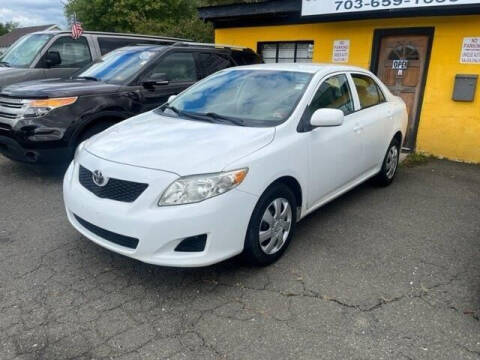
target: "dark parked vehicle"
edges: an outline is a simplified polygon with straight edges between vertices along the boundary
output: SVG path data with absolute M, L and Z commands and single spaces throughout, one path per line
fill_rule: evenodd
M 127 118 L 153 109 L 166 102 L 170 96 L 178 94 L 199 80 L 215 72 L 232 66 L 252 64 L 262 62 L 256 53 L 249 49 L 240 48 L 220 47 L 205 44 L 185 43 L 178 43 L 168 46 L 136 46 L 117 49 L 77 73 L 68 80 L 52 79 L 27 82 L 9 86 L 3 89 L 0 94 L 0 152 L 12 160 L 34 163 L 55 162 L 69 160 L 80 142 Z
M 73 39 L 70 32 L 64 31 L 45 31 L 25 35 L 12 45 L 5 53 L 0 56 L 0 88 L 12 84 L 32 80 L 52 78 L 67 78 L 80 69 L 109 52 L 122 47 L 138 44 L 172 44 L 179 41 L 187 41 L 182 39 L 132 34 L 124 34 L 101 32 L 86 32 L 78 39 Z

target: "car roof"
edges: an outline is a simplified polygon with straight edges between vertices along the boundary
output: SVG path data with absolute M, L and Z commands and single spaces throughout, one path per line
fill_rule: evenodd
M 83 34 L 87 34 L 101 36 L 124 37 L 143 38 L 147 39 L 162 40 L 174 42 L 185 41 L 189 41 L 191 40 L 181 38 L 149 35 L 142 34 L 128 33 L 103 32 L 93 31 L 84 31 Z M 49 34 L 53 35 L 62 34 L 71 34 L 71 30 L 52 30 L 48 31 L 38 31 L 33 34 Z
M 105 36 L 121 38 L 131 38 L 138 39 L 138 45 L 153 46 L 151 47 L 160 46 L 171 46 L 180 47 L 197 48 L 215 50 L 229 50 L 233 52 L 254 52 L 251 49 L 235 45 L 231 45 L 208 43 L 204 43 L 194 42 L 190 40 L 178 38 L 150 35 L 126 33 L 98 32 L 92 31 L 86 31 L 82 34 L 87 34 L 101 36 Z M 48 31 L 38 31 L 27 35 L 36 34 L 42 34 L 57 35 L 59 34 L 70 35 L 71 31 L 61 30 L 52 30 Z M 142 40 L 146 42 L 153 40 L 158 41 L 158 44 L 141 44 Z M 137 46 L 136 44 L 131 46 Z M 154 48 L 150 49 L 154 51 Z
M 339 71 L 350 71 L 369 72 L 362 68 L 353 66 L 324 63 L 272 63 L 270 64 L 259 64 L 243 66 L 242 65 L 241 69 L 262 70 L 292 71 L 311 73 L 312 74 L 321 72 L 328 73 Z
M 118 48 L 112 51 L 122 50 L 123 51 L 158 51 L 166 48 L 169 45 L 156 45 L 146 44 L 144 45 L 141 44 L 137 45 L 131 45 Z

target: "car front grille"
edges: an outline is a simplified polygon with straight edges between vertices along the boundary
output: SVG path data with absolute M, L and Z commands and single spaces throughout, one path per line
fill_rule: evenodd
M 121 246 L 126 247 L 132 249 L 136 249 L 138 245 L 139 241 L 138 239 L 131 237 L 115 233 L 105 229 L 99 227 L 85 220 L 74 214 L 74 216 L 78 223 L 86 229 L 101 238 Z
M 114 200 L 127 203 L 132 203 L 145 191 L 149 184 L 140 183 L 117 179 L 110 178 L 105 186 L 99 186 L 94 183 L 93 178 L 93 173 L 89 170 L 80 165 L 79 172 L 79 181 L 82 186 L 100 198 Z
M 28 102 L 28 100 L 19 99 L 3 97 L 0 97 L 0 121 L 5 119 L 7 123 L 11 124 L 13 120 L 19 119 L 23 117 L 25 110 L 25 106 Z

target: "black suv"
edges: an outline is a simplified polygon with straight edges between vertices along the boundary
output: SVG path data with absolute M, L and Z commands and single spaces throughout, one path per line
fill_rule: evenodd
M 250 49 L 227 47 L 183 42 L 165 46 L 141 45 L 121 48 L 113 51 L 77 73 L 69 79 L 53 79 L 28 82 L 12 85 L 1 90 L 0 97 L 0 152 L 12 160 L 34 163 L 69 161 L 72 157 L 75 149 L 80 142 L 127 118 L 153 109 L 166 102 L 170 96 L 178 94 L 199 80 L 219 70 L 238 65 L 252 64 L 261 62 L 260 58 Z

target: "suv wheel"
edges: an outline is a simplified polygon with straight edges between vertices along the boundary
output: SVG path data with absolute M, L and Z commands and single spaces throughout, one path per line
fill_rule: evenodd
M 100 121 L 90 126 L 85 130 L 83 132 L 79 137 L 78 141 L 76 145 L 77 146 L 82 142 L 103 131 L 116 124 L 116 122 L 112 121 Z
M 291 190 L 284 184 L 277 184 L 268 189 L 260 198 L 255 208 L 251 218 L 247 232 L 243 257 L 250 263 L 256 265 L 265 266 L 271 264 L 279 259 L 283 254 L 287 248 L 294 234 L 296 223 L 297 213 L 296 202 L 295 197 Z

